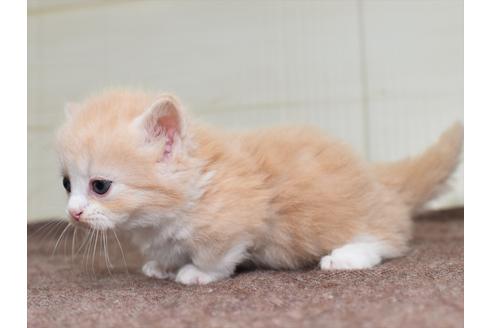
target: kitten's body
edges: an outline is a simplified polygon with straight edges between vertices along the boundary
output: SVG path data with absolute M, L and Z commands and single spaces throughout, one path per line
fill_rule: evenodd
M 356 269 L 372 267 L 383 260 L 404 254 L 411 235 L 411 214 L 430 199 L 453 171 L 461 150 L 462 127 L 457 125 L 450 129 L 435 146 L 419 157 L 392 164 L 378 165 L 367 164 L 355 157 L 348 147 L 309 127 L 286 127 L 241 134 L 227 133 L 188 121 L 177 100 L 166 96 L 155 102 L 149 94 L 128 92 L 110 92 L 90 100 L 73 111 L 60 135 L 60 154 L 65 171 L 80 187 L 73 188 L 69 206 L 85 210 L 80 221 L 99 229 L 118 227 L 128 231 L 148 261 L 143 268 L 145 274 L 160 278 L 173 278 L 184 284 L 206 283 L 230 276 L 238 264 L 247 260 L 263 266 L 279 269 L 292 269 L 319 262 L 322 269 Z M 93 176 L 104 177 L 113 181 L 113 189 L 103 197 L 94 197 L 84 189 Z

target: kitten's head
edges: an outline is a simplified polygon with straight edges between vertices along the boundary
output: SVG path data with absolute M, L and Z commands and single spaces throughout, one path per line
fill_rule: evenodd
M 186 132 L 187 128 L 182 107 L 176 99 L 168 94 L 154 97 L 144 93 L 111 91 L 90 99 L 80 104 L 71 104 L 66 107 L 67 118 L 58 135 L 57 143 L 62 172 L 62 183 L 68 194 L 67 213 L 73 223 L 102 230 L 119 226 L 143 226 L 155 224 L 155 213 L 173 216 L 188 203 L 188 188 L 193 178 L 189 171 L 192 166 L 188 154 L 192 144 Z

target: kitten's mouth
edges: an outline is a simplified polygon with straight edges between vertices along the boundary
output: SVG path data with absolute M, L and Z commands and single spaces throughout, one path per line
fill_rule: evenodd
M 89 223 L 83 220 L 76 220 L 72 218 L 70 218 L 69 221 L 72 225 L 78 228 L 82 228 L 89 229 L 93 228 Z

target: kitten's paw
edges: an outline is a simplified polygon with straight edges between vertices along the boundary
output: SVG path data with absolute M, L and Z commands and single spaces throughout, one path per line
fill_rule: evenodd
M 331 255 L 325 256 L 321 259 L 320 266 L 322 270 L 353 270 L 370 268 L 375 265 L 370 262 L 362 259 L 354 258 L 342 258 Z
M 176 278 L 176 282 L 187 285 L 200 284 L 207 284 L 218 280 L 219 278 L 218 276 L 211 273 L 204 272 L 199 269 L 193 264 L 189 264 L 182 267 L 178 272 Z
M 376 252 L 370 249 L 364 249 L 363 246 L 355 245 L 348 245 L 341 248 L 333 250 L 331 254 L 323 257 L 320 262 L 320 266 L 322 270 L 348 270 L 365 269 L 373 267 L 381 262 L 381 256 Z
M 161 270 L 159 263 L 156 261 L 150 261 L 146 263 L 145 263 L 143 267 L 142 268 L 142 272 L 148 277 L 160 279 L 170 279 L 174 278 L 174 274 Z

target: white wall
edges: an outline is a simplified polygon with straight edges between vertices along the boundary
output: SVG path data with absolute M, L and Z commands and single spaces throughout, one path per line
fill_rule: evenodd
M 29 2 L 28 21 L 28 126 L 29 132 L 28 181 L 28 216 L 30 220 L 63 216 L 65 199 L 53 149 L 54 129 L 63 121 L 63 103 L 76 100 L 110 85 L 139 86 L 156 90 L 170 90 L 179 95 L 193 112 L 202 119 L 222 126 L 244 128 L 270 125 L 285 121 L 313 123 L 352 144 L 360 154 L 371 160 L 395 159 L 421 151 L 454 121 L 463 119 L 463 2 L 450 0 L 432 1 L 370 1 L 345 0 L 333 1 L 151 1 L 42 0 Z M 438 206 L 463 205 L 463 174 L 461 168 L 450 194 Z

